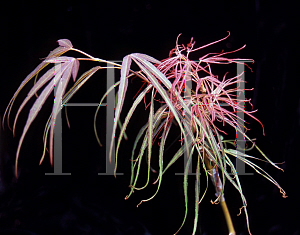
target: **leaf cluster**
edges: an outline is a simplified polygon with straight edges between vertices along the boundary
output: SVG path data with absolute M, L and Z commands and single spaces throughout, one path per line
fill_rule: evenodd
M 186 45 L 180 45 L 178 36 L 175 48 L 171 51 L 169 57 L 161 61 L 144 54 L 136 53 L 125 56 L 121 64 L 119 64 L 94 57 L 74 48 L 70 41 L 66 39 L 58 40 L 59 47 L 50 53 L 24 80 L 15 93 L 8 106 L 5 113 L 9 125 L 9 116 L 14 102 L 21 90 L 31 79 L 35 78 L 35 83 L 18 109 L 13 126 L 13 132 L 15 132 L 16 123 L 19 115 L 26 103 L 36 95 L 38 91 L 43 89 L 31 108 L 20 139 L 16 155 L 15 172 L 18 176 L 18 161 L 22 144 L 27 132 L 49 95 L 54 91 L 55 97 L 51 114 L 45 128 L 44 141 L 44 151 L 40 163 L 44 160 L 45 153 L 47 149 L 47 139 L 49 134 L 49 141 L 50 163 L 53 164 L 53 140 L 55 121 L 57 114 L 86 81 L 100 69 L 121 69 L 120 81 L 114 84 L 104 95 L 95 114 L 95 121 L 101 104 L 109 92 L 118 87 L 115 111 L 115 117 L 109 155 L 111 161 L 113 151 L 116 151 L 115 172 L 117 171 L 118 156 L 122 139 L 126 138 L 126 129 L 131 118 L 142 101 L 149 102 L 147 106 L 149 110 L 148 120 L 140 130 L 134 142 L 131 157 L 131 168 L 130 191 L 126 198 L 130 197 L 135 190 L 141 190 L 148 187 L 151 171 L 157 173 L 157 190 L 153 195 L 139 204 L 151 200 L 159 191 L 164 173 L 184 154 L 187 158 L 184 173 L 184 184 L 185 212 L 182 224 L 176 233 L 180 230 L 186 220 L 188 208 L 188 177 L 192 158 L 196 158 L 195 203 L 195 215 L 193 235 L 196 231 L 199 205 L 207 191 L 209 177 L 215 189 L 217 197 L 213 203 L 225 202 L 224 191 L 225 183 L 229 182 L 236 188 L 240 195 L 248 226 L 249 234 L 250 232 L 247 210 L 247 203 L 232 157 L 244 162 L 279 188 L 285 198 L 285 193 L 278 183 L 266 172 L 260 167 L 251 161 L 251 159 L 258 159 L 236 148 L 236 140 L 228 140 L 223 138 L 225 131 L 217 127 L 216 123 L 232 127 L 236 133 L 240 133 L 248 144 L 257 149 L 265 161 L 280 169 L 276 164 L 271 161 L 245 133 L 243 121 L 236 113 L 241 112 L 259 121 L 251 114 L 255 111 L 246 111 L 243 105 L 251 100 L 240 100 L 237 94 L 245 91 L 239 87 L 244 82 L 241 78 L 242 73 L 228 79 L 226 73 L 221 79 L 212 71 L 212 64 L 221 64 L 244 63 L 242 59 L 231 59 L 224 57 L 243 48 L 228 52 L 210 53 L 202 56 L 196 61 L 190 59 L 190 54 L 198 52 L 202 49 L 227 38 L 229 34 L 225 38 L 194 49 L 195 43 L 193 39 Z M 128 79 L 135 75 L 144 81 L 144 85 L 140 90 L 121 125 L 120 118 L 128 86 Z M 167 162 L 164 156 L 166 141 L 175 122 L 181 133 L 181 144 L 173 157 Z M 80 60 L 96 61 L 100 64 L 85 72 L 77 79 Z M 147 165 L 147 181 L 142 185 L 138 187 L 142 160 L 146 158 Z M 158 169 L 153 170 L 153 146 L 157 141 L 159 145 L 158 156 Z M 200 195 L 200 168 L 205 172 L 207 185 L 204 193 Z M 84 58 L 74 58 L 61 55 L 71 50 L 78 52 L 85 56 Z M 55 64 L 39 78 L 39 73 L 50 64 Z M 72 75 L 74 84 L 69 91 L 65 91 Z M 120 127 L 120 135 L 115 139 L 118 123 Z M 135 72 L 132 68 L 132 62 L 140 68 Z M 95 125 L 96 138 L 101 146 L 101 143 L 97 135 L 97 130 Z M 114 150 L 114 141 L 116 141 L 116 150 Z M 145 98 L 150 95 L 150 101 Z M 107 64 L 113 65 L 108 68 Z

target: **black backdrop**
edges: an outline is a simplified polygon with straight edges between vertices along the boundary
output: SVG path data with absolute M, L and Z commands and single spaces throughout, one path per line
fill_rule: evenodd
M 21 82 L 57 44 L 58 39 L 69 38 L 75 47 L 97 57 L 120 61 L 125 55 L 135 52 L 146 53 L 158 59 L 164 59 L 174 46 L 177 35 L 182 32 L 181 41 L 187 44 L 192 36 L 199 46 L 224 37 L 230 31 L 230 38 L 204 52 L 236 49 L 247 43 L 246 48 L 237 54 L 239 58 L 253 58 L 252 73 L 248 70 L 246 77 L 248 88 L 254 87 L 255 91 L 245 93 L 247 97 L 251 97 L 254 108 L 259 110 L 255 115 L 264 123 L 266 135 L 262 136 L 262 130 L 258 123 L 250 120 L 251 130 L 248 135 L 257 138 L 257 143 L 274 162 L 286 162 L 282 166 L 286 173 L 279 171 L 266 164 L 261 164 L 281 185 L 287 192 L 288 198 L 283 199 L 277 188 L 260 176 L 241 176 L 248 205 L 250 223 L 253 234 L 299 234 L 299 205 L 296 201 L 299 185 L 296 170 L 298 159 L 300 101 L 298 93 L 296 66 L 297 26 L 296 7 L 287 1 L 280 3 L 256 0 L 244 2 L 236 1 L 183 1 L 176 3 L 172 1 L 139 1 L 135 2 L 97 1 L 70 1 L 34 2 L 22 1 L 1 3 L 1 44 L 0 113 L 2 119 L 7 104 Z M 44 172 L 51 172 L 48 159 L 39 167 L 38 163 L 42 152 L 42 136 L 44 124 L 51 109 L 50 102 L 42 111 L 26 138 L 20 157 L 20 178 L 16 181 L 13 175 L 14 158 L 18 141 L 30 106 L 21 114 L 15 139 L 7 127 L 1 131 L 0 234 L 148 234 L 173 234 L 181 223 L 184 211 L 182 191 L 182 177 L 173 175 L 181 169 L 179 164 L 166 175 L 160 191 L 156 198 L 136 208 L 136 203 L 154 193 L 153 189 L 136 192 L 128 201 L 123 200 L 129 189 L 129 155 L 132 145 L 132 138 L 122 146 L 119 167 L 124 176 L 97 176 L 97 172 L 105 171 L 105 150 L 97 146 L 92 127 L 94 109 L 90 107 L 72 108 L 68 109 L 71 126 L 69 131 L 64 118 L 64 131 L 63 164 L 65 172 L 71 172 L 72 176 L 45 176 Z M 226 234 L 226 228 L 220 208 L 208 202 L 215 197 L 211 186 L 208 194 L 200 207 L 200 216 L 198 234 Z M 99 102 L 105 85 L 100 74 L 90 80 L 73 99 L 79 102 Z M 228 184 L 225 193 L 238 234 L 247 234 L 244 216 L 236 217 L 241 201 L 233 188 Z M 191 234 L 194 210 L 191 203 L 187 221 L 180 234 Z M 139 115 L 133 119 L 129 136 L 134 136 L 138 125 L 147 118 Z M 137 79 L 132 81 L 130 91 L 134 95 L 140 84 Z M 16 102 L 14 114 L 17 106 L 25 95 L 25 90 Z M 191 194 L 190 201 L 194 199 L 192 178 L 190 182 Z M 105 134 L 102 130 L 100 137 L 105 139 Z M 82 72 L 87 65 L 82 63 Z

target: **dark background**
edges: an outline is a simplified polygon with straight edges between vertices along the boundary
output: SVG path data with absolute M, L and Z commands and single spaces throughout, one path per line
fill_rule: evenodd
M 175 44 L 176 37 L 181 33 L 180 43 L 188 43 L 193 36 L 197 47 L 222 38 L 230 31 L 232 35 L 226 40 L 199 53 L 218 52 L 222 50 L 234 50 L 246 44 L 246 48 L 233 56 L 254 59 L 253 72 L 246 70 L 247 87 L 256 89 L 245 93 L 258 111 L 255 115 L 264 124 L 266 136 L 262 136 L 262 128 L 257 122 L 249 120 L 251 128 L 249 136 L 257 139 L 257 143 L 267 156 L 275 162 L 283 162 L 284 173 L 267 164 L 260 163 L 287 192 L 288 198 L 284 199 L 275 186 L 259 175 L 241 176 L 244 192 L 247 199 L 250 224 L 252 234 L 300 234 L 298 192 L 299 178 L 296 173 L 299 162 L 299 147 L 300 105 L 296 53 L 298 46 L 298 26 L 296 5 L 286 1 L 279 3 L 258 0 L 254 1 L 183 1 L 176 3 L 172 1 L 63 1 L 39 2 L 19 1 L 1 4 L 1 39 L 0 115 L 2 119 L 7 104 L 21 82 L 57 44 L 58 39 L 69 38 L 75 47 L 96 57 L 111 60 L 120 60 L 127 54 L 137 52 L 148 54 L 160 60 L 166 58 Z M 159 193 L 153 200 L 136 207 L 140 200 L 145 199 L 153 194 L 155 187 L 136 192 L 128 201 L 123 200 L 129 191 L 130 168 L 129 159 L 134 135 L 147 118 L 139 114 L 133 118 L 128 142 L 123 143 L 118 170 L 125 176 L 97 176 L 98 172 L 105 171 L 105 148 L 98 147 L 93 132 L 93 117 L 95 109 L 91 107 L 69 108 L 68 113 L 71 125 L 69 130 L 64 119 L 64 139 L 63 160 L 64 172 L 71 172 L 72 176 L 45 176 L 44 172 L 52 172 L 47 157 L 42 166 L 37 166 L 42 150 L 42 137 L 44 126 L 51 109 L 51 102 L 48 102 L 29 131 L 22 148 L 20 158 L 20 176 L 18 180 L 14 179 L 13 170 L 16 149 L 30 106 L 26 106 L 19 119 L 15 139 L 7 126 L 1 132 L 0 154 L 1 160 L 0 201 L 0 234 L 174 234 L 182 222 L 184 211 L 181 177 L 173 174 L 183 170 L 180 162 L 166 174 Z M 227 230 L 220 207 L 209 202 L 215 196 L 212 186 L 200 206 L 198 234 L 226 234 Z M 77 102 L 99 102 L 105 87 L 105 73 L 100 72 L 91 79 L 73 99 Z M 225 194 L 238 235 L 247 233 L 244 216 L 236 217 L 241 202 L 235 190 L 228 183 Z M 191 202 L 187 221 L 180 234 L 191 234 L 194 214 L 193 204 Z M 129 104 L 141 84 L 137 79 L 133 79 L 129 89 Z M 21 102 L 31 86 L 27 85 L 14 106 L 11 120 Z M 194 199 L 193 188 L 194 180 L 191 176 L 190 182 L 190 202 Z M 95 64 L 81 63 L 80 74 Z M 178 133 L 174 132 L 168 144 L 175 140 Z M 100 136 L 105 142 L 105 133 L 102 129 Z M 172 150 L 168 150 L 166 157 L 171 156 Z M 200 189 L 204 191 L 205 179 Z M 254 156 L 259 156 L 259 152 L 253 152 Z M 100 118 L 99 123 L 106 121 Z

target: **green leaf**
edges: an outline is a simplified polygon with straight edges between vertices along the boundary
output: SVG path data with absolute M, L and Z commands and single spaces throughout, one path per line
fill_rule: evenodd
M 115 121 L 113 127 L 113 133 L 111 141 L 110 149 L 109 154 L 109 160 L 111 163 L 111 161 L 113 146 L 115 135 L 117 124 L 117 120 L 119 119 L 122 108 L 124 101 L 128 84 L 127 76 L 128 76 L 130 70 L 131 60 L 130 56 L 125 56 L 123 59 L 121 70 L 121 74 L 119 87 L 118 94 L 118 101 L 117 105 L 115 109 Z

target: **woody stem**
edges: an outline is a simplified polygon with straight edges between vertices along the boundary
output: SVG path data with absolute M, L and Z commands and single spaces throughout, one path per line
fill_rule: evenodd
M 214 184 L 216 192 L 217 197 L 219 197 L 220 204 L 225 218 L 228 229 L 229 235 L 236 235 L 236 234 L 232 221 L 227 205 L 225 199 L 224 195 L 221 195 L 223 186 L 222 187 L 222 182 L 219 175 L 218 171 L 218 167 L 215 163 L 211 162 L 204 154 L 204 159 L 207 170 L 210 172 L 210 176 L 213 184 Z

